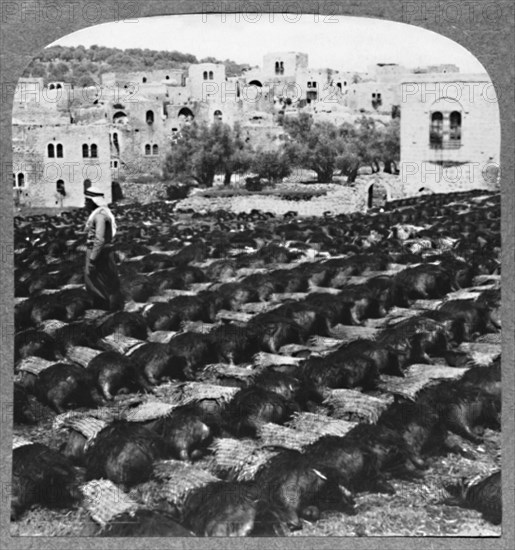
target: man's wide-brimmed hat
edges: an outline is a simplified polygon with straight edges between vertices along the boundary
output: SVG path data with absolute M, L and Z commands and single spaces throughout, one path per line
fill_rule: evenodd
M 98 206 L 106 206 L 107 202 L 104 191 L 97 187 L 91 186 L 84 192 L 85 197 L 90 199 Z

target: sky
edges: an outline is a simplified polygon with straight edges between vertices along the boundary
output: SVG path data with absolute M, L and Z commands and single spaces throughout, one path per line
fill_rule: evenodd
M 156 50 L 174 50 L 195 55 L 199 59 L 210 56 L 223 60 L 228 59 L 253 66 L 262 64 L 263 55 L 269 52 L 282 51 L 299 51 L 309 54 L 309 68 L 322 68 L 329 67 L 334 69 L 366 72 L 369 66 L 376 63 L 398 63 L 409 68 L 442 63 L 454 63 L 460 67 L 461 72 L 485 72 L 484 67 L 469 51 L 450 39 L 428 30 L 406 24 L 368 18 L 334 16 L 330 18 L 332 22 L 325 21 L 326 16 L 283 14 L 250 14 L 242 14 L 218 14 L 169 16 L 142 18 L 133 22 L 114 22 L 93 26 L 65 36 L 51 45 L 75 46 L 82 45 L 87 47 L 95 44 L 123 49 L 130 48 L 146 48 Z M 251 17 L 258 20 L 252 22 Z

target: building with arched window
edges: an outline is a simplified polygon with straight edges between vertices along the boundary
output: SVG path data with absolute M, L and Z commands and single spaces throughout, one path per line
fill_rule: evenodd
M 463 74 L 450 72 L 439 74 L 413 74 L 404 77 L 401 89 L 402 100 L 401 109 L 401 178 L 405 195 L 415 195 L 422 189 L 426 192 L 446 192 L 478 188 L 495 189 L 498 185 L 500 153 L 500 129 L 499 110 L 494 87 L 487 74 Z

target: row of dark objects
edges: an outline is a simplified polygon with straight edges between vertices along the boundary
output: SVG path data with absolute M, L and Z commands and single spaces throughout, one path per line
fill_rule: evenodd
M 240 435 L 247 432 L 248 427 L 256 427 L 249 423 L 245 425 L 245 421 L 261 415 L 261 420 L 281 422 L 286 420 L 296 408 L 289 407 L 292 402 L 291 395 L 287 395 L 288 388 L 295 387 L 295 381 L 290 378 L 276 374 L 276 377 L 268 375 L 264 377 L 261 383 L 257 382 L 254 387 L 248 388 L 237 395 L 229 405 L 228 409 L 229 413 L 228 418 L 238 418 L 237 425 L 231 427 Z M 484 410 L 477 408 L 478 394 L 473 394 L 472 401 L 466 399 L 456 390 L 454 397 L 461 405 L 455 409 L 463 415 L 463 404 L 475 412 Z M 217 427 L 212 425 L 213 419 L 212 409 L 208 415 L 202 418 L 211 425 L 210 430 Z M 462 415 L 461 421 L 455 424 L 461 426 L 462 433 L 467 433 L 467 426 Z M 495 419 L 481 412 L 479 420 L 487 420 L 494 423 Z M 480 401 L 482 407 L 487 411 L 487 404 L 492 404 L 487 400 L 484 404 Z M 405 418 L 412 417 L 411 413 L 401 413 Z M 468 434 L 470 438 L 475 437 L 470 430 L 468 425 Z M 187 431 L 190 436 L 195 432 L 190 427 Z M 446 412 L 442 417 L 448 419 L 451 415 Z M 427 411 L 421 416 L 427 419 Z M 482 368 L 481 373 L 485 374 L 486 370 Z M 446 398 L 445 403 L 453 401 Z M 271 392 L 271 385 L 276 391 Z M 199 414 L 207 411 L 196 411 Z M 490 410 L 496 411 L 495 407 Z M 263 419 L 263 415 L 268 417 Z M 471 420 L 475 422 L 477 418 Z
M 355 224 L 359 221 L 359 217 L 355 215 L 352 215 L 348 216 L 342 216 L 338 217 L 338 222 L 344 221 L 346 219 L 350 220 L 354 224 Z M 136 230 L 142 231 L 141 227 Z M 376 216 L 380 222 L 381 218 Z M 270 232 L 269 231 L 268 236 L 270 236 Z M 53 243 L 54 248 L 55 247 L 55 243 Z M 268 235 L 263 235 L 266 236 Z
M 99 323 L 94 321 L 72 323 L 56 330 L 53 337 L 42 331 L 31 329 L 17 333 L 15 337 L 15 363 L 33 355 L 57 363 L 37 375 L 25 372 L 20 374 L 23 384 L 57 412 L 62 412 L 70 405 L 94 406 L 112 398 L 120 389 L 145 390 L 168 379 L 197 380 L 206 364 L 217 362 L 246 363 L 259 351 L 275 352 L 284 345 L 304 342 L 318 331 L 323 333 L 331 322 L 343 320 L 335 316 L 330 320 L 323 314 L 331 308 L 336 316 L 338 307 L 334 296 L 320 293 L 318 306 L 312 307 L 300 303 L 284 304 L 273 311 L 257 315 L 245 327 L 233 323 L 217 325 L 210 333 L 183 332 L 173 337 L 169 343 L 145 342 L 130 355 L 130 359 L 113 351 L 100 355 L 86 369 L 66 361 L 67 350 L 74 346 L 85 346 L 101 351 L 107 349 L 101 338 L 113 333 L 146 340 L 148 328 L 144 317 L 136 313 L 118 312 Z M 477 301 L 467 300 L 448 301 L 436 311 L 414 316 L 382 330 L 374 341 L 358 340 L 346 345 L 322 358 L 310 357 L 300 367 L 300 378 L 304 387 L 309 388 L 304 401 L 316 401 L 325 388 L 349 388 L 360 387 L 372 390 L 377 386 L 380 373 L 401 376 L 411 363 L 432 363 L 432 357 L 445 358 L 450 365 L 460 365 L 464 358 L 455 346 L 487 331 L 496 331 L 497 317 L 491 313 L 499 306 L 499 292 L 485 291 L 486 297 Z M 190 320 L 197 320 L 203 306 L 198 297 L 177 297 L 178 306 L 174 311 L 171 304 L 157 304 L 148 310 L 147 320 L 154 320 L 155 308 L 167 307 L 164 313 L 169 322 L 173 311 L 177 323 L 188 314 Z M 350 316 L 350 302 L 340 302 L 340 307 Z M 229 379 L 220 382 L 231 385 L 238 383 Z
M 373 254 L 357 254 L 348 258 L 301 264 L 296 268 L 285 270 L 275 270 L 268 273 L 251 275 L 237 282 L 219 285 L 217 291 L 223 298 L 219 308 L 236 309 L 243 303 L 251 301 L 265 301 L 275 292 L 305 292 L 312 286 L 342 288 L 350 276 L 360 275 L 368 270 L 386 269 L 392 260 L 408 260 L 397 255 Z M 466 260 L 456 258 L 451 252 L 425 257 L 427 265 L 410 268 L 392 279 L 393 283 L 389 297 L 384 298 L 393 305 L 407 307 L 409 298 L 440 298 L 451 290 L 470 286 L 473 275 L 498 273 L 498 266 L 492 257 L 474 255 Z M 152 254 L 141 260 L 140 269 L 155 270 L 150 276 L 139 272 L 137 267 L 128 262 L 121 265 L 122 280 L 127 281 L 124 286 L 128 298 L 143 302 L 152 294 L 175 288 L 183 289 L 194 283 L 203 282 L 208 278 L 212 280 L 220 276 L 227 277 L 237 273 L 238 263 L 230 260 L 215 261 L 204 271 L 197 267 L 187 266 L 188 262 L 174 261 L 175 256 Z M 54 315 L 41 313 L 33 315 L 31 319 L 23 318 L 22 312 L 35 304 L 38 309 L 53 303 L 61 310 L 71 299 L 83 300 L 80 289 L 62 291 L 58 294 L 37 296 L 17 306 L 20 327 L 39 322 L 49 318 L 63 319 L 63 313 Z M 268 247 L 263 256 L 267 260 L 288 255 L 288 250 L 280 247 Z M 201 248 L 191 245 L 184 249 L 188 255 L 188 249 L 192 249 L 192 255 Z M 374 279 L 379 286 L 388 286 L 388 280 Z M 68 312 L 64 318 L 68 320 L 75 319 Z M 428 262 L 438 260 L 441 265 L 435 266 Z M 166 267 L 174 264 L 179 267 Z
M 380 244 L 383 251 L 385 246 L 393 247 L 393 251 L 395 248 L 399 248 L 399 243 L 394 241 L 387 243 L 389 242 L 382 241 Z M 168 266 L 172 265 L 173 261 L 172 263 L 169 258 L 162 257 L 162 265 L 164 266 Z M 244 238 L 244 242 L 248 244 L 255 245 L 255 244 L 251 238 L 250 240 L 248 235 L 247 234 Z M 486 241 L 487 245 L 495 244 L 499 244 L 497 243 L 492 243 L 491 240 L 492 235 L 489 235 L 489 237 Z M 68 284 L 69 284 L 69 281 L 73 281 L 74 279 L 73 278 L 75 274 L 71 273 L 69 279 L 64 282 Z M 201 257 L 205 258 L 205 250 L 204 253 L 197 251 L 196 254 L 197 254 L 197 258 L 196 258 L 198 261 L 198 254 Z M 260 266 L 259 261 L 258 263 L 250 261 L 251 262 L 246 264 L 248 265 Z M 384 222 L 380 222 L 378 217 L 377 224 L 381 230 L 381 226 L 385 225 Z M 33 263 L 29 263 L 28 268 L 33 268 L 37 266 L 38 265 Z M 148 266 L 143 265 L 144 269 L 147 270 L 152 268 L 152 265 Z M 79 266 L 79 262 L 75 261 L 74 266 L 76 270 Z M 151 262 L 158 262 L 159 258 L 155 257 L 157 258 L 152 258 Z M 60 266 L 57 265 L 53 266 L 49 269 L 56 269 Z M 71 260 L 78 260 L 77 254 L 75 257 L 70 258 Z M 53 242 L 52 245 L 54 247 L 58 246 L 57 242 Z M 354 232 L 359 234 L 360 231 L 358 227 Z M 202 251 L 202 246 L 197 246 L 199 247 L 192 247 L 194 248 L 198 248 Z M 240 233 L 246 233 L 244 232 L 237 232 L 236 236 Z M 498 232 L 495 234 L 497 235 L 496 239 L 498 240 Z M 151 256 L 160 256 L 155 254 Z M 59 286 L 57 283 L 53 286 Z M 188 261 L 186 257 L 184 261 Z M 219 253 L 222 250 L 218 250 Z M 44 282 L 48 283 L 48 280 Z M 352 246 L 351 248 L 350 252 L 351 250 L 352 252 Z M 347 249 L 349 248 L 347 245 Z M 263 254 L 260 255 L 263 256 Z
M 182 340 L 181 371 L 190 378 L 213 356 L 220 361 L 247 361 L 255 351 L 277 352 L 283 345 L 292 343 L 301 344 L 314 334 L 328 336 L 335 324 L 361 324 L 369 317 L 383 317 L 391 306 L 409 307 L 411 300 L 419 298 L 440 298 L 454 288 L 465 287 L 475 273 L 471 267 L 455 261 L 446 267 L 429 264 L 407 269 L 391 278 L 385 277 L 374 278 L 363 285 L 345 288 L 337 295 L 312 294 L 303 302 L 286 303 L 272 311 L 255 316 L 245 329 L 214 331 L 214 342 L 200 334 L 184 334 L 173 341 Z M 218 309 L 227 308 L 236 310 L 244 303 L 260 299 L 266 300 L 272 292 L 285 290 L 279 276 L 279 287 L 274 286 L 276 271 L 269 275 L 249 276 L 241 282 L 221 285 L 216 291 L 204 291 L 195 296 L 176 297 L 168 302 L 151 305 L 142 317 L 137 314 L 119 313 L 104 324 L 101 334 L 105 336 L 110 331 L 145 340 L 150 326 L 150 330 L 178 330 L 184 321 L 214 322 Z M 472 336 L 499 328 L 499 292 L 489 291 L 478 301 L 450 302 L 436 312 L 406 321 L 399 329 L 386 331 L 382 352 L 398 357 L 413 347 L 411 332 L 426 332 L 426 337 L 418 336 L 417 354 L 411 351 L 406 360 L 428 362 L 426 346 L 439 348 L 440 356 L 449 351 L 447 344 L 451 339 L 458 343 Z M 74 289 L 51 295 L 38 296 L 17 306 L 17 325 L 36 324 L 48 319 L 74 320 L 92 305 L 84 290 Z M 91 326 L 80 324 L 64 330 L 64 342 L 53 351 L 50 336 L 37 331 L 16 333 L 16 358 L 39 353 L 50 359 L 62 358 L 62 345 L 95 345 Z M 281 273 L 288 282 L 307 286 L 311 283 L 323 284 L 327 265 L 332 276 L 336 264 L 343 279 L 369 268 L 376 270 L 386 267 L 389 258 L 367 255 L 305 265 L 318 279 L 309 280 L 310 274 L 298 277 L 294 270 Z M 148 379 L 155 383 L 168 369 L 177 374 L 177 366 L 166 345 L 148 343 L 140 353 L 149 352 L 138 359 L 152 365 L 146 373 Z M 289 287 L 290 291 L 306 290 Z M 329 283 L 336 285 L 333 277 Z
M 444 205 L 455 200 L 468 199 L 485 196 L 495 201 L 499 195 L 499 193 L 495 191 L 476 189 L 474 190 L 462 191 L 447 193 L 436 193 L 428 195 L 408 197 L 408 198 L 387 201 L 382 208 L 384 210 L 392 210 L 407 206 L 417 206 L 422 202 L 438 205 Z
M 470 452 L 451 438 L 454 432 L 477 443 L 482 439 L 470 429 L 480 426 L 498 429 L 500 398 L 500 360 L 489 367 L 476 367 L 469 370 L 460 381 L 440 384 L 421 391 L 415 402 L 399 400 L 382 415 L 376 424 L 360 424 L 344 437 L 325 436 L 302 451 L 283 450 L 267 462 L 250 482 L 218 481 L 190 492 L 183 507 L 179 509 L 164 502 L 161 510 L 154 510 L 125 526 L 128 535 L 135 530 L 150 535 L 150 519 L 158 512 L 171 513 L 174 520 L 201 536 L 231 535 L 286 534 L 292 529 L 301 527 L 302 520 L 315 521 L 324 510 L 356 514 L 355 495 L 364 491 L 394 494 L 392 479 L 416 480 L 423 477 L 430 455 L 458 452 L 471 459 Z M 211 432 L 194 409 L 183 407 L 160 419 L 142 424 L 115 421 L 101 431 L 86 449 L 86 437 L 73 432 L 59 453 L 41 444 L 20 447 L 14 451 L 12 515 L 16 518 L 28 507 L 35 503 L 62 508 L 80 502 L 79 484 L 89 479 L 108 478 L 127 491 L 152 477 L 153 462 L 176 454 L 180 444 L 182 453 L 191 458 L 199 446 L 209 443 Z M 486 519 L 497 524 L 502 520 L 500 472 L 471 486 L 450 482 L 444 485 L 453 497 L 441 503 L 462 505 L 480 510 Z M 290 386 L 285 378 L 278 377 L 275 389 L 279 393 Z M 258 378 L 253 387 L 266 392 L 261 386 Z

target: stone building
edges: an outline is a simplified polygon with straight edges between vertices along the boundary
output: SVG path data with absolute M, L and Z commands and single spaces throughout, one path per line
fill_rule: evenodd
M 370 67 L 368 73 L 364 75 L 360 75 L 357 81 L 351 83 L 348 91 L 347 104 L 352 110 L 366 113 L 375 112 L 383 114 L 391 114 L 394 106 L 400 106 L 400 87 L 403 76 L 409 72 L 405 67 L 394 63 L 379 63 Z
M 498 165 L 500 158 L 500 131 L 499 110 L 494 88 L 487 74 L 415 74 L 407 75 L 402 83 L 401 150 L 401 177 L 405 196 L 424 192 L 447 192 L 472 188 L 495 188 L 497 184 Z
M 15 119 L 13 126 L 13 186 L 15 202 L 21 205 L 44 207 L 69 207 L 80 206 L 84 204 L 83 190 L 93 184 L 104 191 L 106 198 L 110 201 L 112 196 L 109 143 L 107 126 L 104 122 L 97 124 L 35 125 Z

